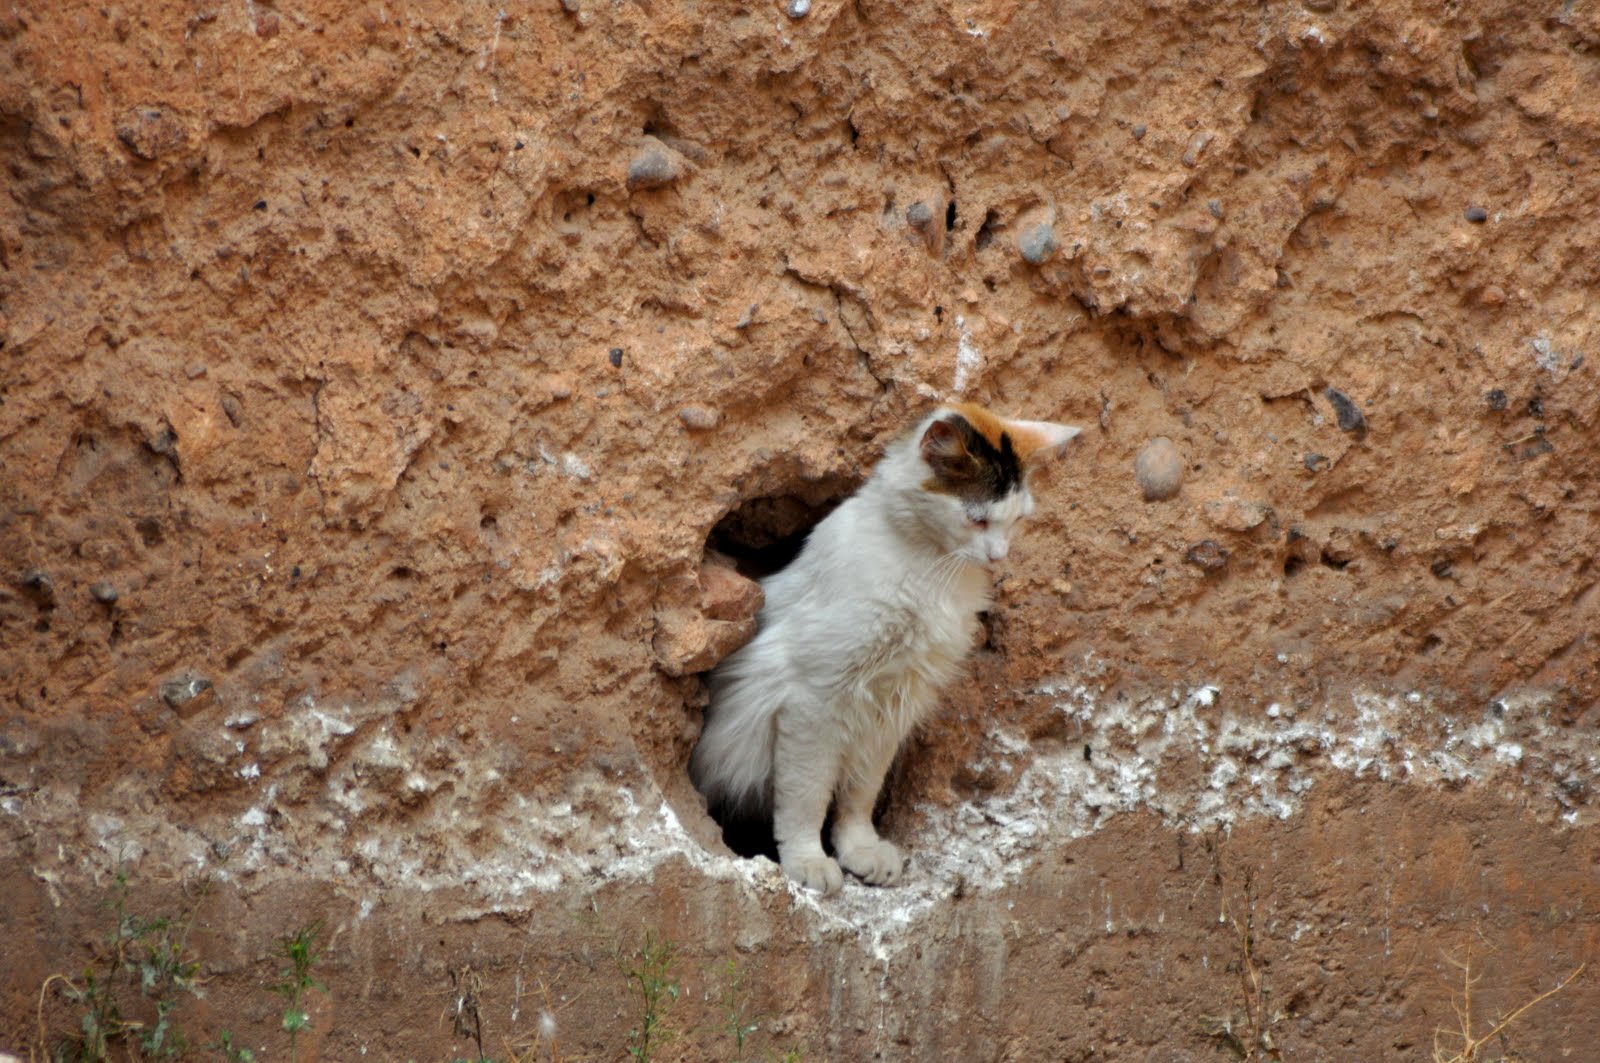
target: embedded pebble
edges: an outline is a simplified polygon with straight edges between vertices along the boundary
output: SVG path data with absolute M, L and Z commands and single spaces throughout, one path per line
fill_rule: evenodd
M 789 0 L 786 10 L 790 17 L 797 20 L 805 18 L 810 12 L 812 4 L 810 0 Z
M 1135 473 L 1145 501 L 1159 501 L 1169 499 L 1178 494 L 1183 482 L 1183 458 L 1175 445 L 1168 437 L 1157 437 L 1147 442 L 1135 459 Z
M 720 410 L 697 405 L 688 405 L 679 410 L 679 419 L 687 429 L 699 431 L 709 431 L 718 427 L 723 419 Z
M 202 363 L 195 362 L 187 365 L 184 371 L 187 378 L 191 380 L 198 379 L 205 376 L 208 371 L 207 366 Z
M 1488 218 L 1487 211 L 1481 207 L 1476 205 L 1470 205 L 1465 210 L 1464 215 L 1467 221 L 1476 224 L 1481 224 L 1486 222 Z
M 1319 472 L 1329 468 L 1331 464 L 1329 460 L 1326 456 L 1316 453 L 1307 453 L 1304 458 L 1304 464 L 1307 469 L 1312 472 Z
M 1488 407 L 1494 411 L 1502 411 L 1506 409 L 1508 405 L 1508 399 L 1506 393 L 1501 389 L 1496 388 L 1488 392 L 1485 397 Z
M 1142 141 L 1147 132 L 1147 126 L 1142 123 L 1135 125 L 1132 129 L 1132 134 L 1136 141 Z
M 33 595 L 42 600 L 49 601 L 54 599 L 55 591 L 53 580 L 47 572 L 41 569 L 32 569 L 24 574 L 21 581 L 22 586 Z
M 1268 514 L 1267 507 L 1261 503 L 1239 498 L 1229 492 L 1220 498 L 1210 500 L 1205 503 L 1204 508 L 1207 520 L 1215 527 L 1225 530 L 1237 532 L 1249 531 L 1266 521 Z
M 90 593 L 94 600 L 102 604 L 110 605 L 118 601 L 120 595 L 112 584 L 103 581 L 94 583 L 90 588 Z
M 1208 131 L 1198 131 L 1189 139 L 1181 161 L 1186 166 L 1192 168 L 1197 165 L 1200 157 L 1214 138 L 1214 134 Z
M 659 187 L 675 181 L 682 173 L 682 167 L 676 158 L 663 147 L 658 145 L 648 145 L 635 155 L 628 168 L 627 181 L 629 189 L 647 189 Z
M 926 203 L 919 201 L 908 206 L 906 213 L 906 219 L 909 226 L 916 230 L 921 231 L 925 230 L 932 221 L 932 211 Z
M 1042 264 L 1052 256 L 1059 246 L 1052 228 L 1048 223 L 1040 223 L 1025 230 L 1018 239 L 1018 246 L 1023 258 L 1031 264 L 1038 265 Z
M 611 365 L 615 368 L 620 368 L 623 360 L 623 350 L 620 348 L 611 348 L 608 353 L 608 358 Z
M 1363 413 L 1353 400 L 1343 392 L 1333 387 L 1328 387 L 1325 391 L 1325 395 L 1335 411 L 1339 429 L 1359 436 L 1364 435 L 1367 429 L 1367 423 Z
M 186 129 L 178 118 L 159 105 L 136 108 L 124 114 L 118 121 L 115 128 L 116 136 L 132 154 L 142 159 L 153 160 L 183 147 L 187 141 Z
M 221 401 L 221 406 L 231 425 L 237 428 L 240 424 L 242 419 L 242 409 L 238 400 L 230 395 L 225 395 Z
M 173 709 L 179 709 L 212 688 L 212 682 L 207 677 L 190 673 L 184 673 L 160 683 L 159 692 L 164 702 Z
M 1216 571 L 1224 568 L 1231 553 L 1215 541 L 1207 539 L 1190 545 L 1185 553 L 1185 560 L 1207 571 Z
M 1502 305 L 1506 300 L 1506 293 L 1499 285 L 1489 284 L 1479 293 L 1479 302 L 1486 307 L 1494 307 Z

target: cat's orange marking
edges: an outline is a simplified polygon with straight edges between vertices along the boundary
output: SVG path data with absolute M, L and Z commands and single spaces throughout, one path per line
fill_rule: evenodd
M 973 403 L 956 403 L 947 407 L 963 416 L 996 450 L 1001 449 L 1001 437 L 1007 430 L 1006 424 L 1002 419 L 985 408 Z
M 1034 429 L 1020 428 L 1015 424 L 974 403 L 951 403 L 948 408 L 958 413 L 965 419 L 997 449 L 1001 449 L 1002 434 L 1010 436 L 1014 451 L 1020 461 L 1025 462 L 1039 448 L 1050 445 L 1050 441 L 1046 436 Z

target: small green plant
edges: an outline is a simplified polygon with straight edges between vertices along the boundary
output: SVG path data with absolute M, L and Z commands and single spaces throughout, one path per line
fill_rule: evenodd
M 144 1060 L 174 1060 L 189 1048 L 189 1039 L 173 1017 L 183 995 L 199 996 L 199 965 L 187 945 L 192 916 L 190 912 L 148 919 L 130 911 L 127 868 L 118 869 L 110 898 L 102 905 L 113 914 L 113 926 L 100 950 L 83 971 L 81 984 L 58 974 L 47 979 L 40 991 L 41 1043 L 46 1039 L 42 1018 L 45 994 L 53 983 L 61 983 L 64 998 L 82 1007 L 77 1038 L 54 1047 L 52 1058 L 59 1063 L 99 1063 L 110 1058 L 114 1045 L 136 1043 Z M 130 1017 L 123 1008 L 128 989 L 150 1003 L 142 1008 L 147 1015 L 153 1010 L 153 1022 Z
M 271 987 L 271 991 L 283 997 L 287 1003 L 282 1018 L 282 1026 L 290 1034 L 291 1060 L 298 1062 L 298 1034 L 310 1027 L 310 1018 L 306 1011 L 304 998 L 307 992 L 327 988 L 311 973 L 322 957 L 316 946 L 321 932 L 321 924 L 312 924 L 280 939 L 279 948 L 280 954 L 289 964 L 280 971 L 281 982 Z
M 642 944 L 632 957 L 633 962 L 625 971 L 630 982 L 637 987 L 642 1011 L 641 1024 L 630 1031 L 627 1054 L 639 1063 L 649 1063 L 658 1049 L 671 1039 L 672 1031 L 664 1025 L 666 1012 L 678 998 L 681 990 L 672 973 L 677 947 L 669 941 L 657 939 L 651 931 L 647 930 Z
M 758 1030 L 759 1024 L 747 1015 L 747 1003 L 744 998 L 742 974 L 735 959 L 731 957 L 724 964 L 722 1001 L 724 1017 L 722 1029 L 734 1041 L 734 1052 L 733 1063 L 744 1063 L 747 1039 Z
M 254 1054 L 250 1049 L 234 1045 L 232 1032 L 223 1030 L 216 1041 L 207 1046 L 208 1050 L 220 1053 L 231 1063 L 254 1063 L 255 1058 Z

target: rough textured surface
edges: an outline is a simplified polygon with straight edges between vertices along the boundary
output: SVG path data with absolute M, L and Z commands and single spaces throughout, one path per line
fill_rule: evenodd
M 206 875 L 193 942 L 213 980 L 185 1020 L 207 1036 L 223 1023 L 280 1059 L 273 942 L 314 914 L 331 943 L 306 1058 L 450 1059 L 470 1045 L 415 1002 L 447 999 L 465 964 L 481 974 L 486 1047 L 534 1038 L 547 1009 L 567 1055 L 615 1058 L 637 1018 L 623 969 L 646 928 L 680 943 L 679 1054 L 719 1052 L 719 972 L 736 956 L 767 1046 L 817 1058 L 1202 1060 L 1242 1036 L 1245 893 L 1254 911 L 1249 958 L 1271 992 L 1266 1031 L 1289 1059 L 1418 1058 L 1453 1019 L 1451 958 L 1473 951 L 1482 1023 L 1553 984 L 1600 947 L 1596 786 L 1600 690 L 1595 218 L 1600 215 L 1600 19 L 1589 5 L 1470 4 L 1049 4 L 819 0 L 801 20 L 777 2 L 736 10 L 578 0 L 535 7 L 311 2 L 299 6 L 25 3 L 0 10 L 0 691 L 0 1049 L 29 1046 L 45 977 L 79 971 L 104 929 L 107 873 L 126 861 L 141 905 L 172 908 Z M 758 570 L 855 485 L 887 439 L 937 398 L 956 395 L 1087 428 L 1004 572 L 973 672 L 893 772 L 885 830 L 913 853 L 908 886 L 818 902 L 723 848 L 684 776 L 708 667 L 748 632 L 756 598 L 706 548 Z M 1600 982 L 1572 984 L 1510 1032 L 1516 1053 L 1554 1059 L 1600 1042 Z M 1130 470 L 1139 447 L 1166 435 L 1188 463 L 1179 497 L 1148 507 Z M 74 1029 L 73 1007 L 53 990 L 44 999 L 53 1030 Z

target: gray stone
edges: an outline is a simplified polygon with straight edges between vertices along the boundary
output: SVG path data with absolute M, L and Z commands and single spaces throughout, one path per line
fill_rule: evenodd
M 203 694 L 212 688 L 212 682 L 204 676 L 192 673 L 183 673 L 161 683 L 159 689 L 160 695 L 165 703 L 175 710 L 181 710 Z
M 696 405 L 688 405 L 679 410 L 679 419 L 688 429 L 698 431 L 708 431 L 713 430 L 719 426 L 722 420 L 722 415 L 720 411 L 714 408 Z
M 1335 412 L 1339 429 L 1363 437 L 1367 430 L 1367 422 L 1361 410 L 1352 399 L 1340 390 L 1330 387 L 1325 390 L 1325 395 Z
M 1145 444 L 1137 456 L 1135 462 L 1135 474 L 1145 501 L 1159 501 L 1172 498 L 1179 493 L 1183 480 L 1183 458 L 1174 443 L 1168 437 L 1156 437 Z
M 786 9 L 789 16 L 796 20 L 805 18 L 810 13 L 812 5 L 811 0 L 789 0 Z
M 118 601 L 119 594 L 114 586 L 108 582 L 95 582 L 90 588 L 90 592 L 95 601 L 108 606 Z
M 682 175 L 682 166 L 676 157 L 661 145 L 647 145 L 634 157 L 629 166 L 627 177 L 627 183 L 630 189 L 650 189 L 670 184 Z
M 1051 225 L 1043 222 L 1027 228 L 1019 237 L 1018 246 L 1023 258 L 1032 265 L 1040 265 L 1049 260 L 1059 246 Z

